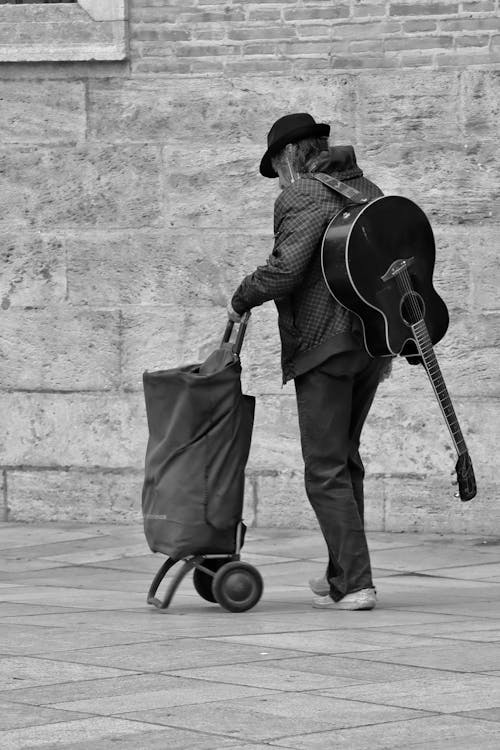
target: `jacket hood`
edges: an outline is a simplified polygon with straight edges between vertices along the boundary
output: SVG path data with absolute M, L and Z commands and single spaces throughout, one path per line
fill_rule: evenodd
M 307 165 L 308 171 L 313 172 L 321 172 L 334 175 L 340 178 L 347 179 L 360 177 L 364 174 L 357 164 L 354 148 L 350 145 L 332 147 L 313 158 Z

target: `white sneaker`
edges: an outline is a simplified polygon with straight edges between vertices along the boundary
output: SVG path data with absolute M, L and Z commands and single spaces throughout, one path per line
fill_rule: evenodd
M 318 596 L 324 596 L 329 595 L 330 591 L 330 586 L 325 574 L 321 578 L 311 578 L 309 581 L 309 586 L 312 592 Z
M 314 597 L 312 604 L 313 608 L 324 609 L 351 610 L 372 610 L 376 605 L 376 594 L 374 588 L 368 588 L 348 594 L 336 603 L 329 595 Z

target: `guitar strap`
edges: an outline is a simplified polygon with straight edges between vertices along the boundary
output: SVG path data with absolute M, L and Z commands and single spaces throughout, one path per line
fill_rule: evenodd
M 359 191 L 349 186 L 345 183 L 325 173 L 313 173 L 313 178 L 317 180 L 334 191 L 341 194 L 352 202 L 359 204 L 368 203 L 370 200 Z

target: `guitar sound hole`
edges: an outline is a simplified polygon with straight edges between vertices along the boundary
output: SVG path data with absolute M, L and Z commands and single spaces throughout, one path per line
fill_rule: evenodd
M 424 319 L 425 313 L 425 304 L 423 299 L 417 292 L 408 292 L 401 298 L 400 307 L 400 313 L 404 323 L 410 326 Z

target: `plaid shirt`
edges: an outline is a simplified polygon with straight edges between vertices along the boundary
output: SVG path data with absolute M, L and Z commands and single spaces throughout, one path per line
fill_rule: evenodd
M 283 383 L 320 364 L 333 354 L 363 347 L 359 324 L 349 311 L 337 303 L 328 290 L 322 274 L 320 249 L 326 227 L 335 214 L 349 201 L 308 175 L 304 175 L 282 191 L 274 205 L 274 248 L 265 265 L 260 266 L 243 280 L 232 298 L 233 309 L 240 314 L 271 299 L 275 301 L 279 315 L 278 321 L 282 348 Z M 317 171 L 330 174 L 372 199 L 382 194 L 376 185 L 364 177 L 355 160 L 354 152 L 351 147 L 329 150 L 330 170 L 324 160 Z

